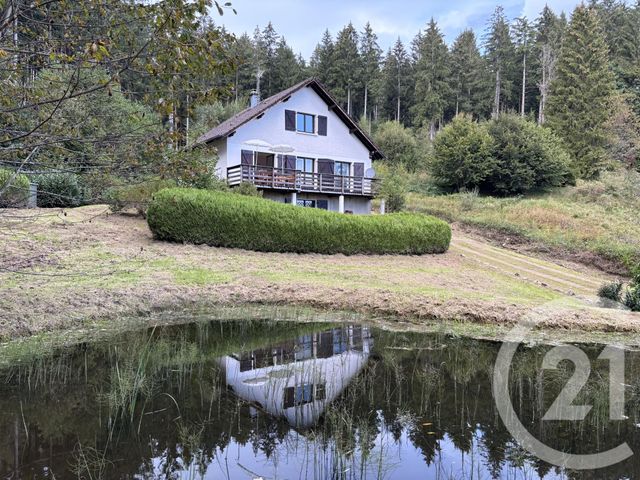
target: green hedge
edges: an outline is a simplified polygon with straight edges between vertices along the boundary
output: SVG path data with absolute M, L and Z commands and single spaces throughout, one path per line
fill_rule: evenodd
M 451 237 L 451 230 L 446 222 L 425 215 L 400 213 L 381 216 L 372 215 L 362 216 L 340 214 L 316 209 L 297 207 L 259 198 L 243 196 L 225 192 L 175 188 L 162 190 L 155 195 L 147 213 L 148 223 L 155 237 L 162 240 L 263 251 L 335 254 L 412 254 L 441 253 L 447 251 Z

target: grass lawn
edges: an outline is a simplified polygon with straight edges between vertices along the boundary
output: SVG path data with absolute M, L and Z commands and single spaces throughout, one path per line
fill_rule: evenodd
M 471 325 L 509 325 L 534 309 L 553 307 L 545 312 L 543 326 L 588 331 L 640 331 L 640 315 L 599 308 L 595 294 L 599 286 L 612 277 L 592 269 L 566 267 L 490 245 L 481 239 L 455 230 L 450 251 L 437 255 L 331 255 L 260 252 L 156 241 L 143 218 L 107 214 L 107 207 L 94 206 L 68 210 L 16 210 L 0 217 L 0 338 L 23 336 L 45 331 L 82 326 L 92 321 L 122 322 L 125 317 L 150 315 L 156 312 L 179 312 L 248 304 L 289 305 L 320 308 L 327 312 L 343 310 L 363 313 L 370 319 L 391 316 L 417 323 L 459 321 Z
M 408 210 L 431 214 L 457 223 L 493 233 L 513 235 L 533 242 L 544 248 L 551 248 L 553 253 L 565 253 L 570 257 L 602 267 L 611 272 L 625 274 L 640 264 L 640 175 L 635 173 L 624 175 L 606 173 L 600 181 L 579 182 L 577 186 L 560 189 L 549 193 L 515 198 L 497 198 L 480 196 L 470 193 L 436 196 L 420 194 L 410 194 L 407 205 Z

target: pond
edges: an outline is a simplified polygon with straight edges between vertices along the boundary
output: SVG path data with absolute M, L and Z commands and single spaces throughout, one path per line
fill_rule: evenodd
M 118 335 L 106 341 L 81 344 L 41 355 L 0 370 L 0 479 L 226 478 L 231 479 L 489 479 L 580 478 L 619 479 L 640 477 L 640 455 L 596 472 L 567 471 L 546 463 L 519 447 L 500 419 L 493 400 L 491 381 L 499 343 L 430 333 L 393 332 L 362 324 L 296 323 L 277 321 L 236 320 L 161 327 Z M 583 422 L 541 420 L 572 372 L 570 367 L 542 371 L 542 360 L 551 346 L 520 346 L 513 361 L 509 381 L 512 402 L 521 421 L 535 437 L 564 452 L 594 454 L 626 441 L 633 451 L 640 451 L 639 387 L 640 355 L 626 351 L 626 420 L 609 420 L 607 362 L 596 360 L 603 346 L 580 345 L 593 361 L 592 373 L 576 401 L 594 405 Z

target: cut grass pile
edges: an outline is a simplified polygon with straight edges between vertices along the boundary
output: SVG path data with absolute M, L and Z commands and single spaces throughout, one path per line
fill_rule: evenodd
M 283 252 L 337 254 L 416 254 L 443 253 L 448 249 L 451 238 L 451 230 L 447 222 L 422 214 L 398 214 L 357 216 L 287 205 L 259 198 L 243 196 L 231 193 L 191 189 L 166 189 L 155 195 L 147 214 L 148 223 L 155 237 L 161 240 L 270 252 Z

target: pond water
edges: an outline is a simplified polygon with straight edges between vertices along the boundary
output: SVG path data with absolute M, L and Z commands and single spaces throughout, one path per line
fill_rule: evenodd
M 623 463 L 593 472 L 567 471 L 544 463 L 519 447 L 501 421 L 492 398 L 491 379 L 499 343 L 431 334 L 389 332 L 365 325 L 263 321 L 215 322 L 166 327 L 119 335 L 107 342 L 89 343 L 39 356 L 0 371 L 0 479 L 228 478 L 233 479 L 489 479 L 581 478 L 616 479 L 640 477 L 640 455 L 634 455 Z M 520 347 L 515 357 L 509 382 L 513 403 L 520 419 L 535 436 L 554 448 L 573 453 L 595 453 L 625 442 L 640 453 L 639 385 L 640 355 L 626 352 L 626 421 L 609 421 L 607 362 L 594 361 L 591 376 L 577 399 L 594 405 L 584 422 L 549 422 L 540 420 L 570 375 L 571 367 L 542 372 L 541 361 L 550 346 Z M 580 346 L 594 360 L 602 351 L 601 345 Z

